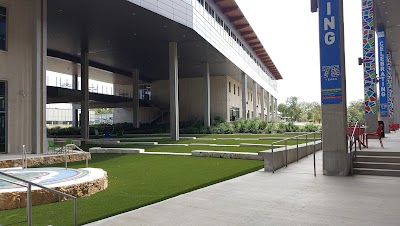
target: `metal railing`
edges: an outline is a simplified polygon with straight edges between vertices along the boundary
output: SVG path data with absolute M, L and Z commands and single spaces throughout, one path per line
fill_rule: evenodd
M 2 175 L 13 179 L 21 182 L 23 183 L 20 183 L 2 178 L 0 178 L 0 180 L 13 184 L 23 187 L 27 187 L 27 201 L 26 199 L 27 205 L 27 213 L 26 211 L 27 217 L 27 222 L 28 226 L 32 226 L 32 186 L 35 186 L 41 188 L 45 190 L 74 200 L 74 225 L 77 226 L 77 199 L 76 197 L 50 188 L 25 180 L 19 178 L 0 171 L 0 175 Z
M 65 148 L 65 152 L 64 150 L 65 156 L 65 167 L 67 170 L 68 164 L 67 157 L 67 153 L 70 147 L 71 149 L 72 147 L 72 150 L 76 148 L 77 149 L 79 150 L 75 152 L 79 152 L 87 154 L 86 155 L 86 168 L 88 168 L 88 162 L 89 154 L 91 153 L 82 150 L 80 147 L 74 144 L 68 144 L 63 148 Z
M 26 145 L 22 145 L 22 150 L 23 148 L 22 153 L 22 168 L 24 169 L 28 168 L 27 154 L 26 151 Z
M 350 155 L 350 170 L 352 176 L 353 174 L 353 159 L 354 157 L 356 161 L 357 159 L 357 141 L 355 137 L 355 135 L 356 131 L 359 126 L 359 122 L 357 121 L 354 126 L 350 136 L 348 136 L 349 144 L 349 152 L 348 152 Z M 354 142 L 354 153 L 352 150 L 353 144 Z M 347 126 L 349 127 L 347 128 L 353 128 L 351 127 Z M 361 150 L 361 145 L 360 148 Z
M 306 149 L 308 152 L 308 136 L 311 135 L 313 136 L 314 144 L 313 156 L 314 164 L 314 175 L 316 178 L 316 161 L 315 157 L 316 147 L 316 142 L 317 138 L 316 137 L 316 133 L 321 134 L 321 138 L 318 139 L 322 141 L 322 132 L 321 130 L 319 131 L 311 132 L 303 134 L 302 134 L 292 137 L 287 138 L 277 141 L 271 143 L 272 161 L 273 174 L 275 172 L 274 161 L 274 145 L 278 144 L 279 143 L 284 142 L 285 152 L 285 161 L 286 161 L 285 165 L 287 168 L 288 164 L 288 152 L 287 148 L 288 144 L 287 145 L 288 141 L 292 140 L 296 140 L 296 160 L 298 163 L 299 159 L 299 138 L 305 136 L 306 143 Z M 306 152 L 306 157 L 308 157 L 308 155 Z

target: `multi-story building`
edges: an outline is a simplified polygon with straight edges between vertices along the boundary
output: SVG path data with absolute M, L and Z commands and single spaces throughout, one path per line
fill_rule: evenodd
M 244 117 L 259 117 L 269 120 L 276 119 L 277 80 L 282 78 L 251 26 L 234 0 L 106 0 L 102 1 L 90 0 L 50 0 L 0 0 L 0 92 L 2 99 L 0 138 L 1 152 L 10 153 L 18 152 L 24 143 L 32 153 L 41 153 L 46 148 L 46 103 L 74 103 L 73 123 L 77 124 L 77 108 L 81 109 L 82 138 L 88 138 L 89 108 L 115 107 L 113 122 L 132 122 L 136 126 L 153 120 L 159 115 L 167 116 L 171 125 L 171 138 L 179 139 L 178 121 L 200 119 L 208 126 L 213 117 L 219 116 L 228 120 Z M 46 70 L 54 71 L 72 76 L 72 86 L 63 88 L 46 86 Z M 94 92 L 89 86 L 89 78 L 94 80 L 113 84 L 114 90 L 111 95 L 98 90 Z

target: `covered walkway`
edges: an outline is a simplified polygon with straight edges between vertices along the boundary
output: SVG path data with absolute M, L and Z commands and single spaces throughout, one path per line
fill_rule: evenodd
M 318 225 L 398 225 L 400 221 L 400 178 L 396 177 L 362 176 L 334 177 L 322 175 L 322 152 L 318 152 L 317 157 L 317 178 L 313 174 L 313 158 L 309 157 L 280 170 L 274 173 L 259 171 L 198 190 L 123 214 L 90 224 L 91 225 L 227 225 L 287 225 L 291 224 Z M 385 151 L 393 151 L 399 148 L 400 140 L 400 132 L 390 134 L 384 139 Z M 380 149 L 379 140 L 370 140 L 370 149 Z

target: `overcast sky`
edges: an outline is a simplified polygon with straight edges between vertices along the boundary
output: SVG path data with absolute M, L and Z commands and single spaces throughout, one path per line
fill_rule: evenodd
M 310 13 L 310 0 L 236 0 L 237 3 L 256 33 L 268 53 L 277 67 L 284 79 L 278 82 L 278 102 L 281 103 L 285 101 L 287 97 L 292 96 L 300 97 L 300 100 L 309 102 L 314 101 L 320 102 L 319 46 L 318 21 L 318 13 Z M 361 0 L 344 0 L 344 9 L 346 64 L 347 94 L 347 102 L 359 99 L 363 99 L 363 67 L 358 65 L 358 57 L 362 57 L 362 33 Z

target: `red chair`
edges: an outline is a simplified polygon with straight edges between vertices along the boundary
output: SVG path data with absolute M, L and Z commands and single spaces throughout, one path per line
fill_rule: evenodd
M 366 134 L 366 145 L 368 149 L 368 138 L 371 136 L 377 136 L 380 142 L 382 148 L 384 148 L 382 141 L 381 133 L 383 128 L 383 126 L 384 125 L 380 124 L 376 132 L 374 133 L 372 133 Z

